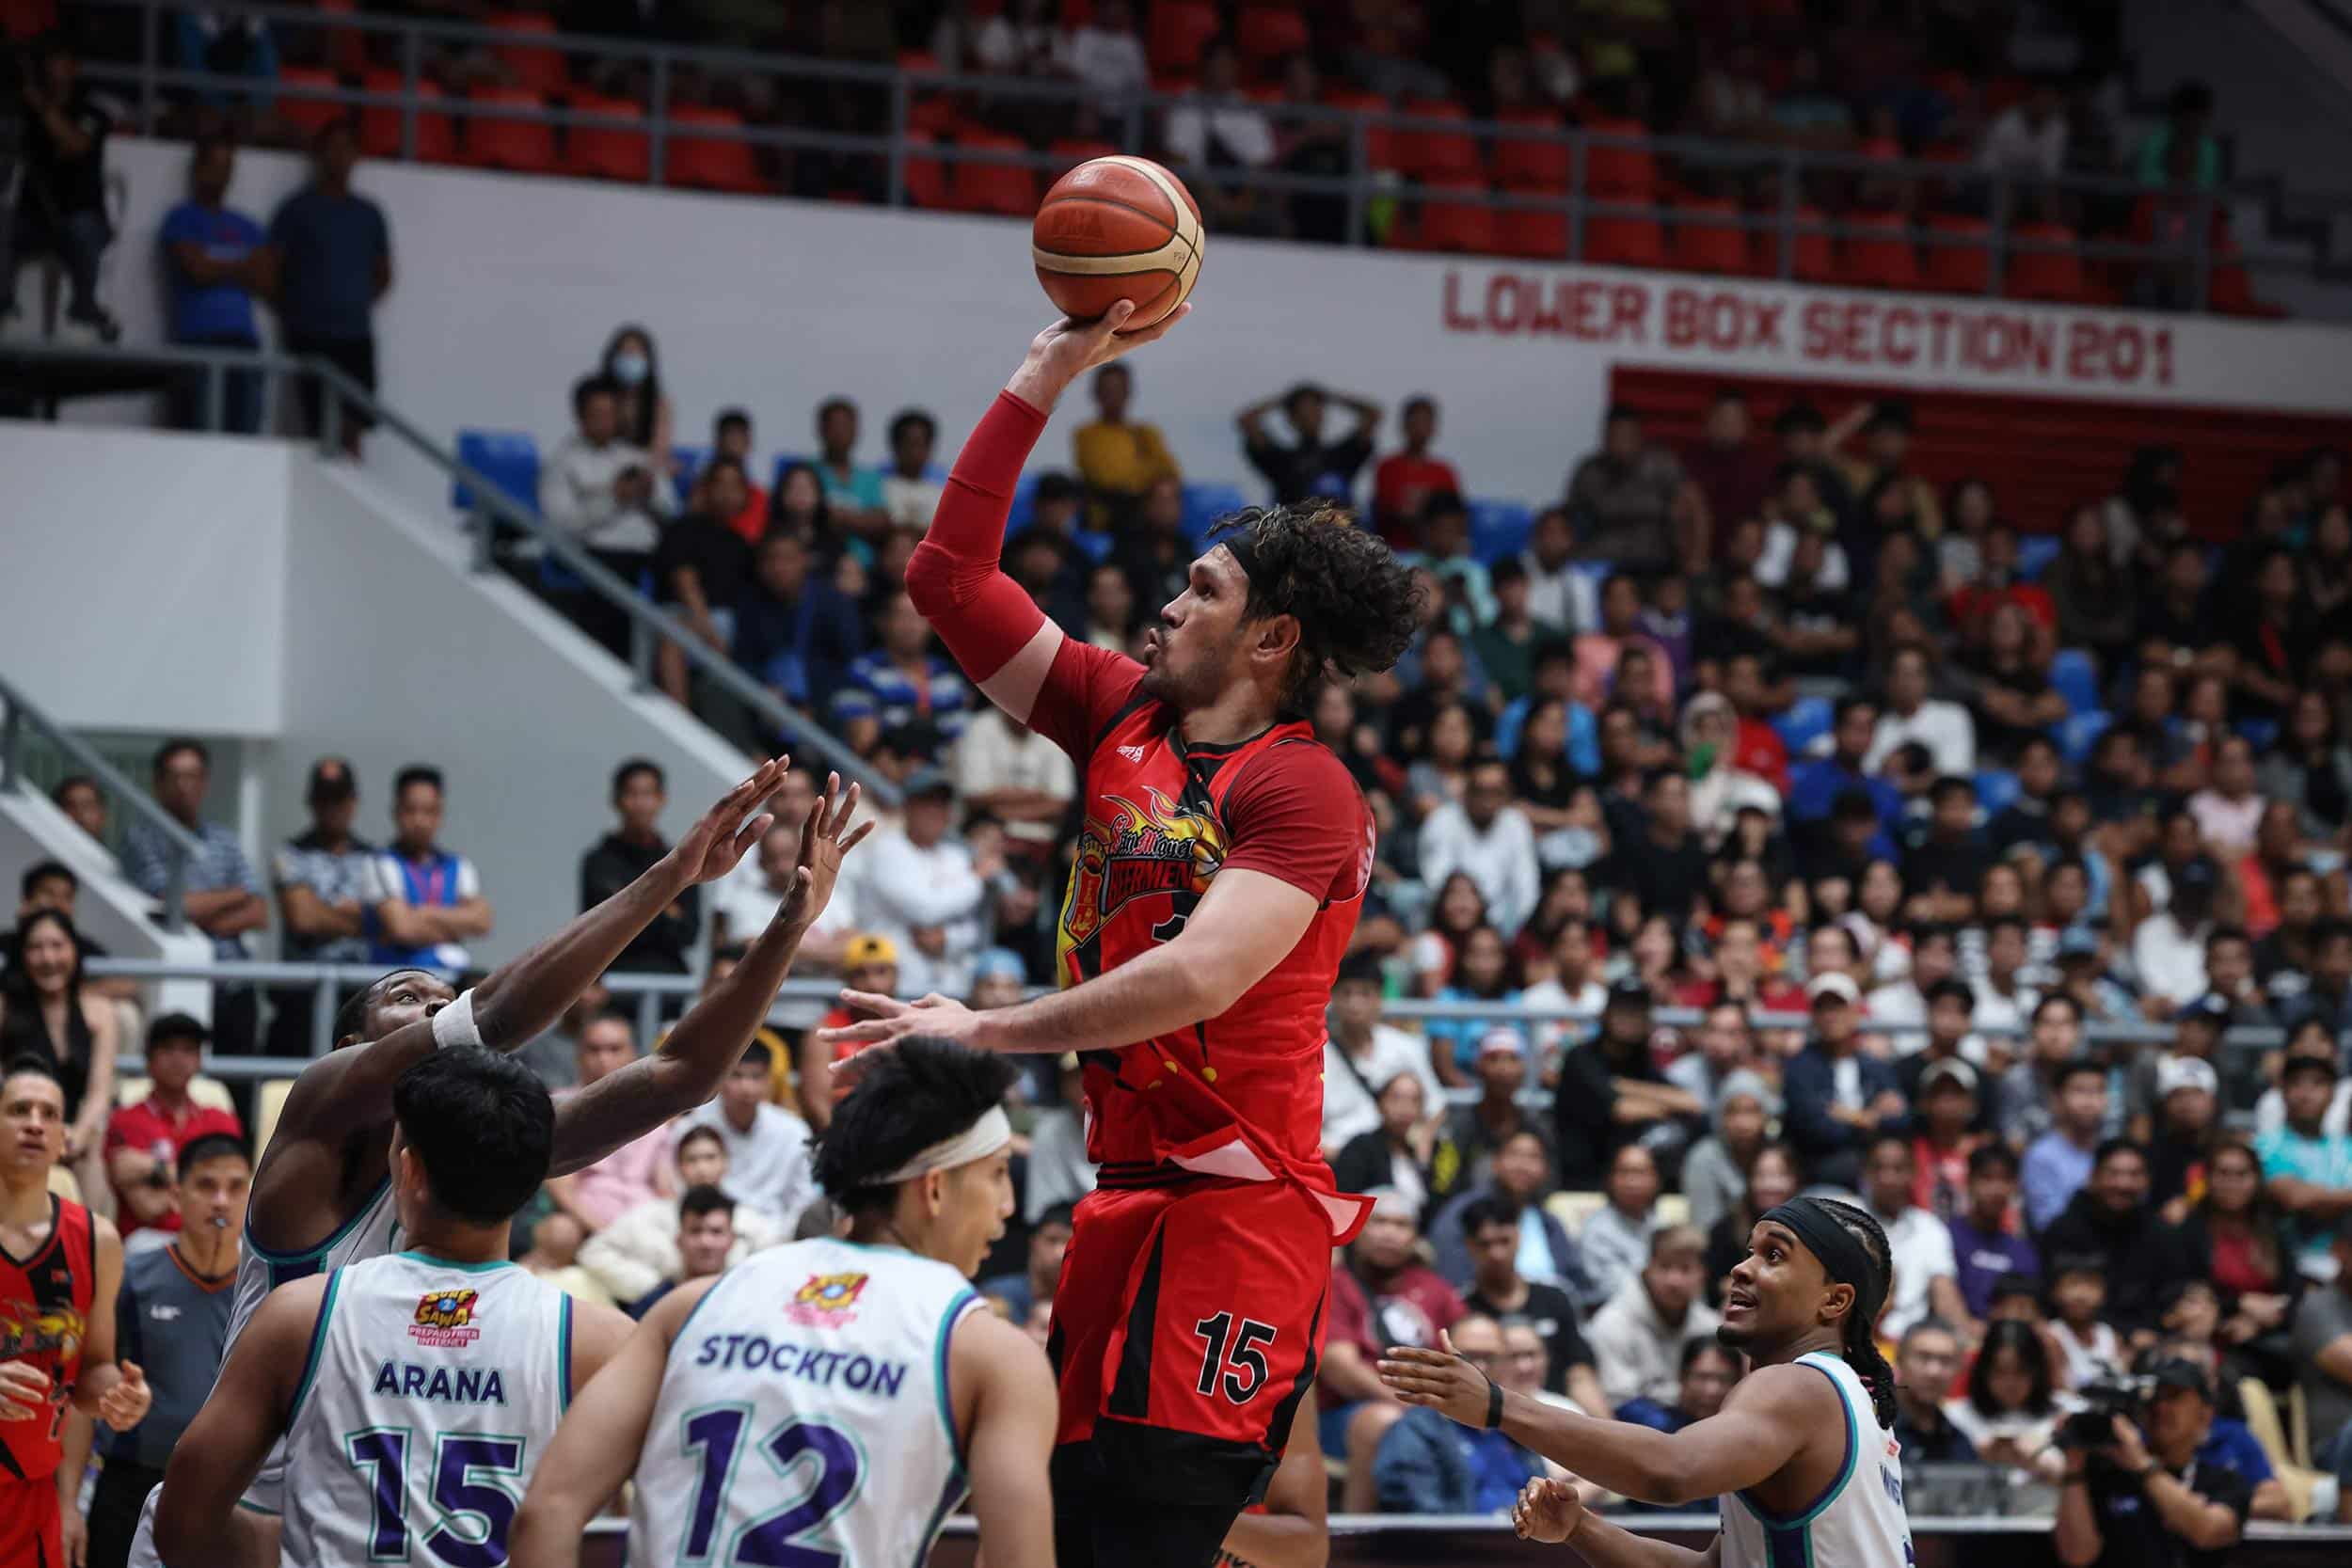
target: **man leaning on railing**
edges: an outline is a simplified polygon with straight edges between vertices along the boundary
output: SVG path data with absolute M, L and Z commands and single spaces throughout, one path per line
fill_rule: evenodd
M 167 739 L 154 755 L 151 789 L 156 801 L 200 847 L 185 869 L 182 905 L 187 921 L 213 940 L 215 958 L 233 962 L 250 957 L 245 934 L 266 925 L 269 911 L 260 883 L 234 833 L 225 826 L 204 820 L 201 814 L 210 778 L 209 751 L 194 738 Z M 163 899 L 171 881 L 173 858 L 179 852 L 159 829 L 135 816 L 125 829 L 121 859 L 125 877 L 148 895 Z M 249 1053 L 254 1048 L 259 1007 L 258 994 L 250 986 L 215 987 L 213 1023 L 215 1050 L 230 1054 Z

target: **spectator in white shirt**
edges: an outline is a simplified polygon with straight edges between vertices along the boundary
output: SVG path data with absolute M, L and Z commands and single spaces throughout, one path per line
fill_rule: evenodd
M 1576 569 L 1574 530 L 1565 508 L 1553 505 L 1536 515 L 1527 546 L 1518 558 L 1527 574 L 1530 617 L 1557 632 L 1571 635 L 1597 625 L 1597 594 L 1595 578 Z
M 1506 935 L 1515 933 L 1535 908 L 1539 894 L 1539 867 L 1534 831 L 1524 812 L 1511 801 L 1511 783 L 1507 766 L 1500 760 L 1486 759 L 1472 766 L 1461 802 L 1448 801 L 1436 808 L 1422 826 L 1419 838 L 1422 875 L 1428 886 L 1439 886 L 1457 869 L 1469 875 L 1486 900 L 1491 923 Z
M 677 1148 L 693 1127 L 709 1128 L 724 1146 L 727 1170 L 719 1185 L 739 1204 L 752 1204 L 788 1227 L 818 1194 L 807 1155 L 811 1136 L 806 1121 L 771 1102 L 772 1063 L 769 1047 L 755 1038 L 723 1082 L 718 1096 L 671 1124 Z
M 1130 0 L 1097 0 L 1090 21 L 1073 30 L 1067 45 L 1067 70 L 1085 87 L 1100 112 L 1108 117 L 1120 114 L 1148 88 L 1149 68 L 1146 53 L 1134 32 Z
M 2257 789 L 2254 747 L 2246 737 L 2233 734 L 2223 736 L 2215 749 L 2210 784 L 2190 796 L 2185 804 L 2202 840 L 2222 851 L 2245 852 L 2255 847 L 2258 830 L 2267 802 Z
M 1265 114 L 1241 95 L 1239 58 L 1232 42 L 1221 40 L 1212 42 L 1203 57 L 1201 87 L 1168 112 L 1164 137 L 1168 153 L 1184 164 L 1263 167 L 1273 163 L 1277 149 L 1273 129 Z
M 2209 990 L 2204 954 L 2213 928 L 2212 909 L 2218 876 L 2211 860 L 2201 854 L 2172 873 L 2169 904 L 2139 922 L 2132 935 L 2132 962 L 2148 1010 L 2156 1017 L 2169 1016 Z
M 1378 1022 L 1385 988 L 1383 968 L 1377 955 L 1362 950 L 1343 959 L 1332 990 L 1324 1051 L 1323 1146 L 1331 1156 L 1355 1137 L 1381 1125 L 1377 1089 L 1400 1073 L 1411 1073 L 1422 1079 L 1426 1105 L 1443 1105 L 1442 1091 L 1426 1044 L 1415 1036 Z
M 606 377 L 594 374 L 578 382 L 572 393 L 578 429 L 555 448 L 542 466 L 539 478 L 539 508 L 547 523 L 592 549 L 607 564 L 629 577 L 647 566 L 665 520 L 675 511 L 675 494 L 648 452 L 619 438 L 620 388 Z
M 882 471 L 882 508 L 892 526 L 926 531 L 944 493 L 944 483 L 929 474 L 936 437 L 936 421 L 928 412 L 909 407 L 894 417 L 887 430 L 891 459 Z
M 1563 922 L 1547 954 L 1550 972 L 1525 989 L 1519 1000 L 1530 1010 L 1577 1010 L 1584 1014 L 1588 1022 L 1572 1024 L 1554 1018 L 1533 1025 L 1537 1063 L 1548 1081 L 1556 1070 L 1559 1057 L 1574 1037 L 1581 1037 L 1606 1006 L 1607 992 L 1598 976 L 1600 967 L 1590 922 L 1577 916 Z
M 1949 1229 L 1929 1211 L 1913 1202 L 1915 1155 L 1908 1132 L 1885 1132 L 1873 1139 L 1867 1158 L 1864 1185 L 1869 1208 L 1887 1235 L 1894 1280 L 1880 1332 L 1898 1338 L 1914 1323 L 1931 1315 L 1957 1326 L 1973 1322 L 1960 1291 Z
M 981 861 L 949 832 L 955 791 L 946 773 L 926 767 L 910 775 L 904 787 L 904 825 L 877 832 L 863 857 L 867 863 L 858 883 L 859 911 L 866 929 L 892 940 L 899 956 L 901 987 L 908 994 L 961 997 L 970 990 L 973 961 L 986 939 L 985 909 L 989 879 L 1003 867 L 999 853 Z
M 1966 777 L 1975 772 L 1976 746 L 1973 721 L 1964 705 L 1929 697 L 1931 670 L 1927 653 L 1915 645 L 1897 649 L 1890 661 L 1886 686 L 1887 704 L 1879 720 L 1863 764 L 1866 772 L 1877 774 L 1892 752 L 1915 740 L 1928 748 L 1935 774 Z
M 2010 173 L 2055 180 L 2063 170 L 2068 146 L 2069 127 L 2063 100 L 2057 83 L 2044 79 L 2036 82 L 2026 100 L 2004 110 L 1988 125 L 1978 159 L 1979 167 L 1989 173 Z
M 637 1301 L 665 1281 L 679 1278 L 682 1265 L 678 1243 L 680 1215 L 676 1197 L 665 1195 L 646 1198 L 626 1210 L 580 1246 L 578 1261 L 618 1301 Z M 675 1187 L 681 1191 L 707 1185 L 725 1186 L 729 1168 L 723 1138 L 707 1127 L 691 1127 L 678 1137 L 675 1150 Z M 730 1267 L 751 1253 L 788 1239 L 776 1218 L 755 1204 L 739 1199 L 734 1215 L 735 1243 L 725 1259 Z
M 1701 1299 L 1706 1280 L 1706 1238 L 1692 1227 L 1677 1225 L 1653 1231 L 1646 1264 L 1626 1281 L 1593 1317 L 1584 1333 L 1612 1407 L 1644 1396 L 1670 1405 L 1679 1394 L 1680 1354 L 1687 1340 L 1713 1337 L 1721 1316 Z
M 1076 790 L 1076 772 L 1069 755 L 1050 740 L 989 705 L 971 720 L 956 742 L 950 758 L 956 791 L 968 809 L 986 813 L 1003 824 L 1006 834 L 1017 847 L 1041 854 L 1050 849 Z

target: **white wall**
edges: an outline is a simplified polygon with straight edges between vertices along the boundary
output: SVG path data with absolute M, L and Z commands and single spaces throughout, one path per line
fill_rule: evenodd
M 2223 406 L 2333 410 L 2352 406 L 2352 333 L 2341 329 L 1856 293 L 1573 267 L 1381 255 L 1213 237 L 1191 319 L 1165 344 L 1136 356 L 1140 415 L 1159 422 L 1194 477 L 1245 481 L 1230 417 L 1236 406 L 1305 377 L 1391 401 L 1425 389 L 1445 404 L 1444 450 L 1478 495 L 1532 499 L 1557 494 L 1568 465 L 1594 444 L 1612 363 Z M 755 412 L 762 452 L 806 449 L 815 403 L 833 392 L 857 398 L 866 411 L 863 458 L 879 462 L 887 417 L 910 403 L 934 411 L 949 453 L 1051 313 L 1035 282 L 1018 223 L 375 163 L 356 182 L 388 210 L 397 279 L 377 318 L 385 388 L 392 404 L 443 436 L 468 425 L 528 430 L 549 441 L 568 428 L 567 390 L 620 321 L 642 321 L 657 334 L 683 441 L 703 441 L 716 409 L 739 402 Z M 151 235 L 182 184 L 184 150 L 124 137 L 109 152 L 131 192 L 114 289 L 134 337 L 160 333 L 159 300 L 137 269 L 151 266 Z M 263 219 L 302 176 L 298 161 L 280 153 L 245 153 L 230 199 Z M 369 460 L 416 499 L 440 504 L 446 488 L 379 438 Z M 1041 462 L 1066 463 L 1074 409 L 1042 443 Z
M 39 705 L 78 728 L 267 736 L 281 726 L 279 609 L 284 599 L 288 448 L 282 443 L 0 422 L 0 663 Z

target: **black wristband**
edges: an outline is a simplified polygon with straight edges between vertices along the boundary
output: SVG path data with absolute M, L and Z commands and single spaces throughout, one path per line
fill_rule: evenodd
M 1500 1385 L 1488 1377 L 1488 1404 L 1486 1427 L 1490 1430 L 1500 1428 L 1503 1418 L 1504 1394 Z

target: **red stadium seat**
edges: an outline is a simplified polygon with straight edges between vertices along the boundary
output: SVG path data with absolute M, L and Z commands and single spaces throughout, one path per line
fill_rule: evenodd
M 1573 152 L 1565 140 L 1499 135 L 1493 145 L 1493 170 L 1498 182 L 1507 189 L 1533 191 L 1565 191 L 1569 187 Z M 1558 133 L 1564 129 L 1560 116 L 1545 110 L 1517 110 L 1501 117 L 1503 123 L 1526 127 L 1530 132 Z
M 328 68 L 341 75 L 357 76 L 366 70 L 366 37 L 354 26 L 327 24 L 319 28 L 325 37 L 325 55 Z M 352 16 L 357 10 L 356 0 L 316 0 L 315 9 L 332 15 Z
M 372 157 L 391 159 L 402 156 L 402 110 L 392 105 L 372 105 L 360 111 L 358 134 L 361 151 Z M 448 114 L 420 109 L 416 124 L 416 158 L 421 162 L 453 163 L 458 161 L 457 136 Z M 372 93 L 397 93 L 402 89 L 403 74 L 396 69 L 375 69 L 363 73 L 362 89 Z M 444 97 L 440 88 L 430 81 L 419 82 L 419 98 L 438 101 Z
M 489 15 L 483 24 L 491 29 L 513 36 L 516 41 L 498 43 L 490 52 L 518 87 L 532 93 L 549 97 L 565 91 L 569 85 L 568 73 L 562 52 L 538 40 L 551 40 L 558 30 L 552 17 L 538 12 L 512 12 Z
M 1101 157 L 1116 155 L 1121 150 L 1117 145 L 1106 140 L 1065 137 L 1055 141 L 1047 150 L 1057 161 L 1054 179 L 1081 163 Z
M 279 118 L 310 136 L 345 113 L 342 105 L 327 98 L 287 94 L 277 99 Z M 341 83 L 334 73 L 326 70 L 288 65 L 280 69 L 278 79 L 281 87 L 296 87 L 328 90 L 340 88 Z
M 2058 303 L 2083 303 L 2091 298 L 2080 255 L 2071 250 L 2020 250 L 2012 248 L 2007 258 L 2005 293 L 2012 298 Z M 2017 225 L 2011 233 L 2015 239 L 2034 244 L 2074 245 L 2077 238 L 2071 227 L 2054 222 L 2030 222 Z
M 1244 62 L 1263 67 L 1310 50 L 1311 34 L 1305 19 L 1296 9 L 1250 5 L 1240 11 L 1235 30 L 1235 44 Z M 1065 15 L 1065 25 L 1072 24 Z
M 906 135 L 907 150 L 904 168 L 904 187 L 909 203 L 921 208 L 945 209 L 948 202 L 946 176 L 943 166 L 935 151 L 935 137 L 929 132 L 912 131 Z
M 468 115 L 465 126 L 465 160 L 478 166 L 531 173 L 547 173 L 558 170 L 554 130 L 550 123 L 481 115 Z M 477 87 L 469 94 L 469 103 L 479 107 L 545 107 L 537 94 L 516 88 Z
M 1563 261 L 1567 257 L 1569 227 L 1565 212 L 1508 208 L 1496 211 L 1493 221 L 1495 249 L 1502 255 L 1535 260 Z
M 1793 212 L 1796 224 L 1793 263 L 1790 275 L 1796 281 L 1827 282 L 1834 279 L 1835 272 L 1831 241 L 1824 228 L 1825 216 L 1819 207 L 1801 205 Z M 1781 277 L 1781 236 L 1777 227 L 1756 231 L 1751 249 L 1752 270 L 1757 277 Z
M 898 52 L 897 57 L 898 68 L 902 71 L 913 73 L 936 71 L 941 68 L 937 55 L 926 50 L 903 49 Z
M 1434 184 L 1422 203 L 1417 229 L 1417 248 L 1434 251 L 1483 253 L 1496 249 L 1495 211 L 1476 198 L 1486 194 L 1486 187 L 1473 180 Z M 1449 192 L 1456 198 L 1444 199 Z
M 1216 6 L 1209 0 L 1152 0 L 1146 51 L 1152 65 L 1159 70 L 1188 71 L 1198 67 L 1208 42 L 1221 32 L 1223 24 Z
M 1582 261 L 1590 263 L 1639 267 L 1662 267 L 1667 263 L 1663 227 L 1654 214 L 1637 216 L 1590 216 L 1584 223 Z
M 1475 140 L 1466 130 L 1452 130 L 1417 126 L 1395 128 L 1395 154 L 1405 171 L 1418 179 L 1435 182 L 1453 182 L 1483 178 L 1483 167 Z M 1448 100 L 1409 100 L 1401 105 L 1400 113 L 1431 119 L 1468 121 L 1466 107 Z
M 958 159 L 952 167 L 950 205 L 961 211 L 1025 217 L 1034 214 L 1040 200 L 1033 171 L 1024 166 L 997 162 Z M 1011 152 L 1026 152 L 1026 145 L 1015 137 L 995 134 L 977 134 L 961 138 L 959 148 L 971 150 Z
M 1738 276 L 1748 272 L 1748 234 L 1736 223 L 1741 213 L 1735 202 L 1725 199 L 1688 201 L 1673 208 L 1673 264 L 1678 268 L 1694 272 Z
M 1586 145 L 1585 185 L 1594 196 L 1621 197 L 1646 202 L 1653 198 L 1658 183 L 1655 158 L 1647 144 L 1647 129 L 1639 120 L 1596 118 L 1585 122 L 1584 130 L 1618 137 L 1639 137 L 1641 146 L 1620 141 L 1610 143 L 1593 142 Z
M 1851 214 L 1845 221 L 1864 232 L 1847 237 L 1840 245 L 1839 281 L 1851 287 L 1900 290 L 1915 289 L 1920 282 L 1917 260 L 1911 244 L 1907 223 L 1899 214 Z
M 565 133 L 565 167 L 571 172 L 588 177 L 643 183 L 650 178 L 650 145 L 646 133 L 610 126 L 573 124 Z M 644 112 L 633 102 L 577 90 L 570 97 L 570 107 L 575 111 L 643 121 Z
M 759 173 L 751 142 L 679 134 L 684 127 L 698 125 L 713 129 L 741 129 L 741 117 L 731 111 L 702 106 L 682 105 L 669 111 L 675 133 L 666 143 L 663 182 L 668 185 L 742 194 L 761 194 L 771 188 Z
M 1979 295 L 1989 292 L 1992 274 L 1991 252 L 1980 243 L 1990 236 L 1990 225 L 1982 219 L 1954 214 L 1934 214 L 1926 221 L 1931 235 L 1934 240 L 1979 242 L 1968 244 L 1932 244 L 1925 248 L 1923 275 L 1928 287 L 1941 292 Z

